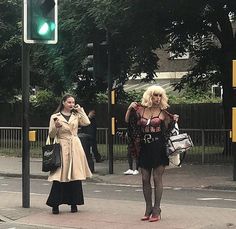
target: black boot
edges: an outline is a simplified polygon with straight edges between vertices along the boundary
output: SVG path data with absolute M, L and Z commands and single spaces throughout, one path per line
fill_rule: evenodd
M 52 206 L 52 213 L 55 214 L 59 214 L 59 207 L 58 206 L 54 206 L 53 208 Z
M 75 205 L 71 205 L 71 212 L 73 213 L 78 212 L 77 206 Z

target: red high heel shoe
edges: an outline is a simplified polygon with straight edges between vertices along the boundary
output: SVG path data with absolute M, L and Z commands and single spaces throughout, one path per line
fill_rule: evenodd
M 146 221 L 150 219 L 150 216 L 143 216 L 141 219 L 141 221 Z
M 150 219 L 152 212 L 150 212 L 147 216 L 145 212 L 145 214 L 141 219 L 141 221 L 148 221 Z
M 158 216 L 152 216 L 149 218 L 149 222 L 156 222 L 160 220 L 161 220 L 161 215 L 156 215 Z

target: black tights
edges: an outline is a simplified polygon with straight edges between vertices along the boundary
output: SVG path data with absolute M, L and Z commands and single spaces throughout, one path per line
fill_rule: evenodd
M 162 176 L 164 172 L 165 168 L 164 166 L 159 166 L 159 167 L 152 169 L 145 169 L 143 168 L 141 169 L 142 177 L 143 190 L 144 198 L 146 203 L 146 207 L 145 216 L 153 215 L 155 216 L 160 215 L 161 210 L 160 208 L 160 204 L 162 196 L 163 191 Z M 151 177 L 151 172 L 153 170 L 154 191 L 154 205 L 152 205 L 152 196 Z

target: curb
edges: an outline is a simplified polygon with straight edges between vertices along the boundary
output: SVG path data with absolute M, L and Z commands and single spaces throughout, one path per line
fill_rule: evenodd
M 198 189 L 199 190 L 212 190 L 225 191 L 229 191 L 236 192 L 236 186 L 224 185 L 208 185 L 210 186 L 198 187 L 179 187 L 182 189 L 190 190 L 194 190 Z M 117 185 L 128 185 L 125 183 L 116 183 L 102 179 L 100 175 L 93 175 L 93 177 L 92 178 L 88 178 L 87 177 L 86 182 L 97 183 L 101 183 Z M 12 173 L 8 173 L 0 172 L 0 176 L 9 177 L 22 178 L 22 175 L 20 174 Z M 30 177 L 32 179 L 43 179 L 47 180 L 48 175 L 43 175 L 31 174 Z M 175 188 L 177 187 L 172 187 Z M 130 185 L 132 185 L 131 183 Z M 137 185 L 136 183 L 135 185 Z M 140 186 L 139 184 L 138 186 Z
M 12 173 L 8 173 L 0 172 L 0 176 L 6 177 L 21 178 L 22 178 L 22 174 Z M 87 178 L 86 181 L 86 182 L 101 183 L 105 181 L 98 176 L 95 176 L 95 175 L 91 178 Z M 49 175 L 44 175 L 30 174 L 30 178 L 35 179 L 43 179 L 47 180 L 48 176 Z

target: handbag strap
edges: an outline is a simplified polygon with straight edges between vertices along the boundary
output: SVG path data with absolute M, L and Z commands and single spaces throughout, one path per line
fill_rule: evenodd
M 51 143 L 49 135 L 48 136 L 46 141 L 46 145 L 50 145 Z M 57 143 L 58 141 L 57 137 L 56 135 L 53 141 L 53 144 Z
M 169 117 L 173 119 L 173 116 L 175 116 L 166 110 L 164 108 L 162 111 L 166 113 Z

